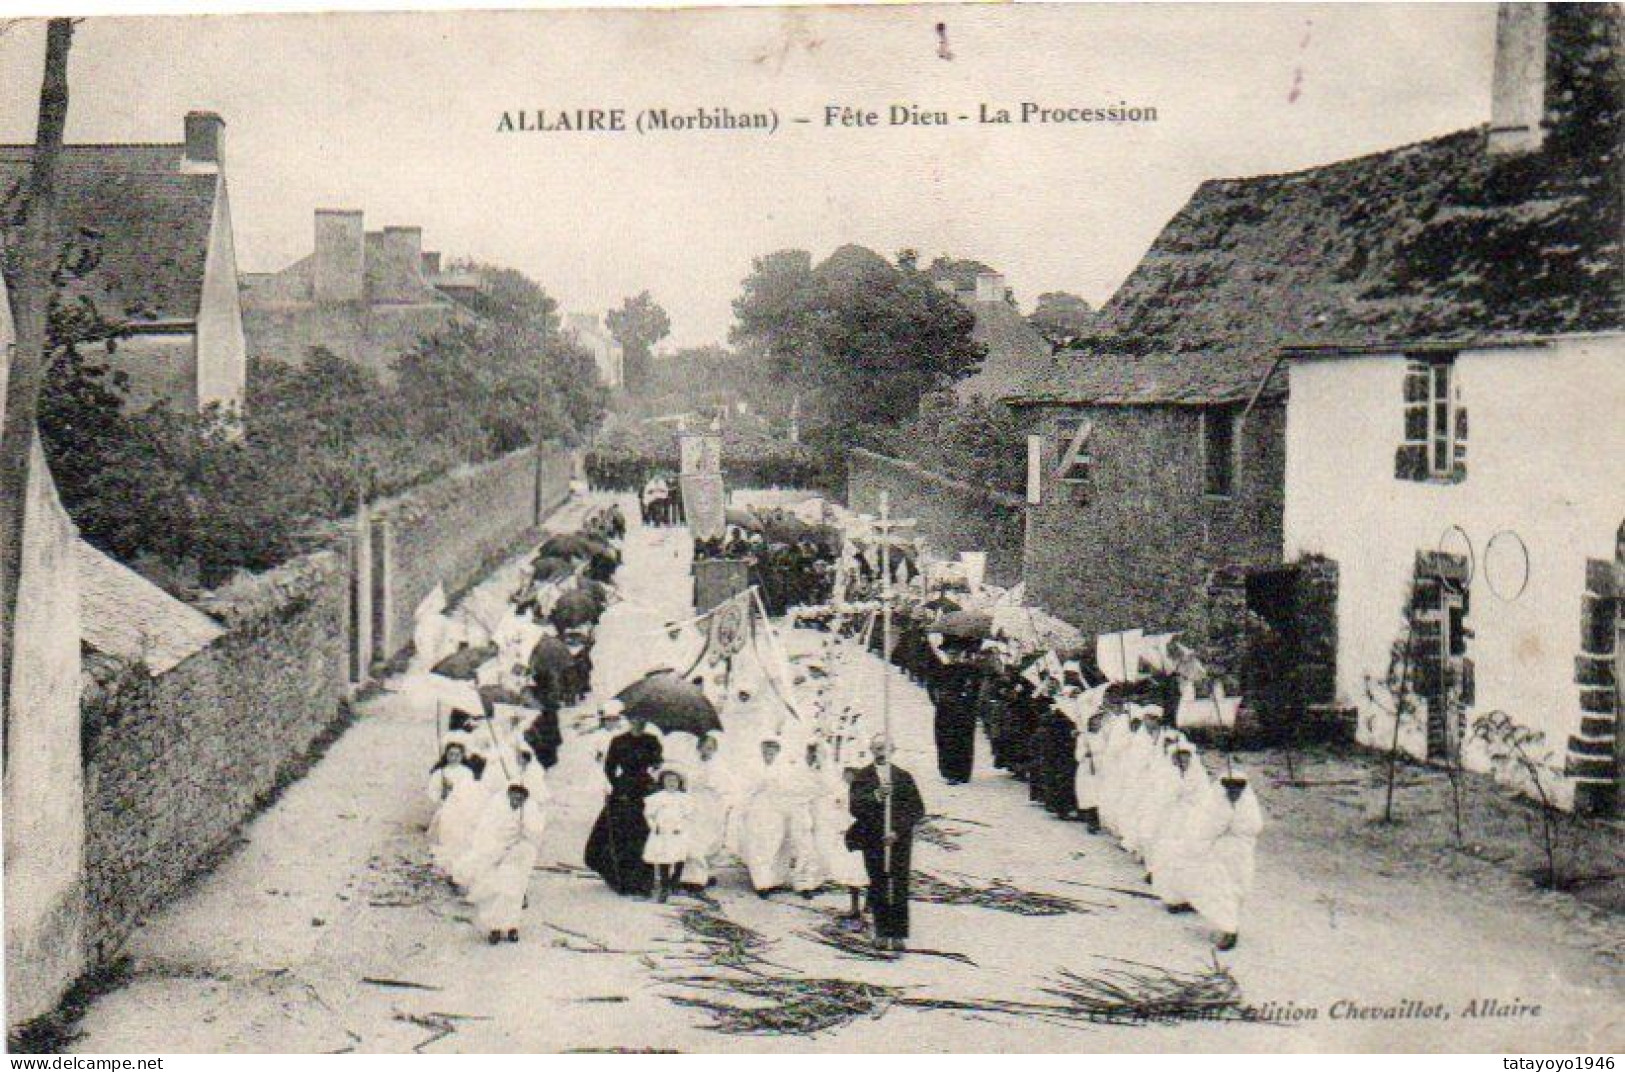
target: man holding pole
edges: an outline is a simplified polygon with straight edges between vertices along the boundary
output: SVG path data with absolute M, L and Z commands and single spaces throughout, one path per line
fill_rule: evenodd
M 846 836 L 848 849 L 862 852 L 869 881 L 869 905 L 874 918 L 876 948 L 902 952 L 909 933 L 908 909 L 912 836 L 915 825 L 923 818 L 926 810 L 914 779 L 909 773 L 889 762 L 894 748 L 888 735 L 876 735 L 871 744 L 872 764 L 857 773 L 850 790 L 850 809 L 854 821 Z

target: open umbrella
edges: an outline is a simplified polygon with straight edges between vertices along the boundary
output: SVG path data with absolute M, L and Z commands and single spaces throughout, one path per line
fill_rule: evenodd
M 538 551 L 539 556 L 554 557 L 568 559 L 585 559 L 591 557 L 602 549 L 607 549 L 607 545 L 582 532 L 555 534 L 542 543 Z
M 603 608 L 591 593 L 578 588 L 561 593 L 555 602 L 549 616 L 554 626 L 561 631 L 597 622 Z
M 938 632 L 944 636 L 968 640 L 982 640 L 992 636 L 992 617 L 987 612 L 968 610 L 957 610 L 945 614 L 928 627 L 928 631 Z
M 432 666 L 431 673 L 454 680 L 473 681 L 480 666 L 497 656 L 498 650 L 495 644 L 462 647 Z
M 671 670 L 659 670 L 652 673 L 626 687 L 616 696 L 625 706 L 624 715 L 629 718 L 636 716 L 646 719 L 664 732 L 685 731 L 699 736 L 722 727 L 715 707 L 699 687 L 682 679 Z
M 575 571 L 576 566 L 572 561 L 561 557 L 547 555 L 539 556 L 533 560 L 531 567 L 534 579 L 539 582 L 544 582 L 569 575 Z

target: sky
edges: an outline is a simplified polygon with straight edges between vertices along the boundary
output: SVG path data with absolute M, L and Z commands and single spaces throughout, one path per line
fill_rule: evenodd
M 363 208 L 368 226 L 420 224 L 426 248 L 518 268 L 538 279 L 569 310 L 600 312 L 647 288 L 672 316 L 671 346 L 725 340 L 733 301 L 755 257 L 787 247 L 823 256 L 844 243 L 974 258 L 1001 269 L 1024 309 L 1044 290 L 1070 290 L 1099 304 L 1123 281 L 1160 229 L 1204 179 L 1295 170 L 1435 136 L 1488 120 L 1495 15 L 1493 5 L 1043 5 L 992 6 L 296 15 L 85 20 L 75 31 L 68 141 L 179 141 L 185 111 L 211 108 L 227 120 L 225 155 L 240 269 L 275 271 L 311 251 L 314 208 Z M 778 132 L 503 133 L 503 112 L 588 108 L 777 111 Z M 1157 108 L 1157 123 L 824 127 L 826 105 L 885 111 L 894 103 L 975 116 L 979 106 L 1103 107 L 1121 102 Z M 32 140 L 43 46 L 42 27 L 25 23 L 0 36 L 0 142 Z

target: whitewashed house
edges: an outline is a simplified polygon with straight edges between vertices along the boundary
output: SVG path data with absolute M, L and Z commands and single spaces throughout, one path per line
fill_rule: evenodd
M 1616 5 L 1517 5 L 1500 10 L 1491 125 L 1452 149 L 1418 146 L 1396 171 L 1395 212 L 1369 206 L 1358 275 L 1375 281 L 1285 352 L 1288 372 L 1284 545 L 1286 557 L 1324 555 L 1338 568 L 1336 686 L 1339 702 L 1358 708 L 1361 739 L 1385 748 L 1393 738 L 1392 695 L 1371 682 L 1400 684 L 1417 709 L 1400 728 L 1401 745 L 1415 755 L 1487 770 L 1492 760 L 1471 729 L 1482 716 L 1499 710 L 1540 736 L 1544 788 L 1563 805 L 1599 812 L 1619 807 L 1625 739 L 1619 724 L 1625 558 L 1625 269 L 1622 262 L 1621 9 Z M 1397 641 L 1408 653 L 1392 674 L 1389 663 Z

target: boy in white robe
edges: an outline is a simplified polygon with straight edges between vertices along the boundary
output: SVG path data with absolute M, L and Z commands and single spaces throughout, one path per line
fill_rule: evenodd
M 1216 946 L 1221 951 L 1232 949 L 1238 942 L 1241 913 L 1254 880 L 1256 840 L 1263 825 L 1262 810 L 1246 777 L 1238 774 L 1221 778 L 1219 790 L 1210 793 L 1199 818 L 1195 839 L 1203 860 L 1192 869 L 1191 905 L 1220 933 Z
M 518 928 L 546 823 L 544 811 L 529 798 L 529 792 L 522 784 L 513 783 L 502 796 L 493 796 L 488 802 L 463 865 L 470 875 L 469 896 L 476 908 L 476 924 L 487 933 L 490 944 L 495 945 L 505 937 L 510 942 L 518 942 Z
M 848 920 L 862 919 L 862 897 L 869 880 L 862 853 L 846 847 L 846 835 L 854 820 L 850 808 L 850 788 L 859 768 L 849 767 L 841 771 L 839 780 L 825 778 L 820 796 L 813 807 L 814 834 L 823 867 L 829 881 L 848 890 L 850 906 L 844 918 Z

